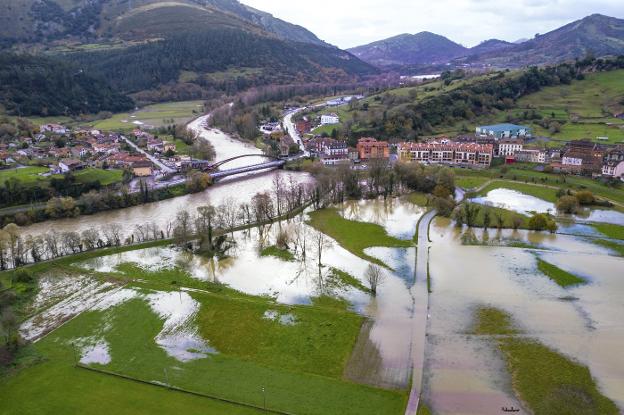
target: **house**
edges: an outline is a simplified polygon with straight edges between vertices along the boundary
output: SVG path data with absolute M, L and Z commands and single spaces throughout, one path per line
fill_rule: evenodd
M 349 159 L 353 162 L 359 162 L 359 154 L 357 148 L 352 147 L 348 147 L 348 149 L 347 151 Z
M 322 164 L 326 166 L 330 166 L 344 164 L 351 164 L 351 160 L 349 158 L 347 154 L 330 155 L 324 154 L 320 156 L 320 160 Z
M 410 142 L 398 144 L 399 159 L 405 162 L 438 163 L 446 164 L 461 165 L 490 166 L 493 158 L 494 148 L 492 144 L 441 142 L 417 143 Z
M 607 177 L 624 178 L 624 146 L 617 146 L 611 149 L 606 152 L 604 159 L 602 170 L 602 175 Z
M 152 138 L 148 138 L 147 143 L 147 149 L 148 151 L 157 152 L 163 152 L 164 148 L 163 140 L 156 138 L 150 137 Z
M 68 130 L 68 129 L 63 126 L 59 124 L 55 124 L 49 123 L 51 124 L 45 124 L 40 126 L 40 131 L 41 133 L 50 132 L 55 134 L 62 135 L 67 134 Z
M 310 120 L 306 117 L 303 118 L 303 119 L 296 122 L 295 127 L 298 133 L 301 134 L 305 134 L 310 132 L 312 128 L 312 124 Z
M 148 160 L 143 160 L 141 161 L 136 161 L 131 164 L 132 172 L 134 176 L 139 177 L 147 177 L 152 175 L 153 173 L 152 163 Z
M 573 141 L 567 144 L 562 154 L 561 158 L 560 169 L 569 173 L 582 174 L 602 174 L 603 163 L 606 152 L 605 148 L 601 145 L 593 143 L 588 140 Z
M 514 156 L 516 161 L 520 162 L 535 163 L 542 163 L 540 164 L 546 163 L 547 155 L 546 151 L 534 149 L 523 149 L 515 152 Z
M 83 146 L 76 146 L 69 149 L 73 157 L 77 158 L 81 158 L 86 156 L 89 152 L 89 151 L 90 150 Z
M 84 168 L 84 164 L 79 160 L 75 159 L 61 159 L 58 164 L 61 171 L 61 172 L 65 173 L 82 169 Z
M 176 144 L 171 142 L 165 141 L 163 141 L 163 152 L 167 153 L 168 152 L 170 151 L 175 153 L 176 151 Z
M 531 130 L 529 127 L 512 124 L 494 124 L 496 125 L 480 126 L 476 127 L 476 136 L 483 137 L 493 137 L 497 139 L 510 138 L 527 137 L 531 137 Z
M 357 147 L 358 155 L 360 160 L 376 159 L 381 158 L 385 159 L 389 158 L 389 143 L 382 141 L 378 141 L 374 138 L 362 138 L 358 140 Z
M 498 146 L 495 148 L 497 157 L 503 157 L 514 156 L 517 151 L 521 151 L 523 148 L 524 142 L 522 139 L 512 138 L 503 138 L 498 142 Z
M 334 113 L 330 113 L 332 114 L 325 114 L 321 115 L 321 125 L 333 125 L 338 124 L 340 123 L 340 119 L 338 115 Z
M 281 137 L 279 146 L 280 152 L 280 156 L 284 157 L 288 157 L 290 155 L 291 149 L 295 144 L 294 140 L 289 136 L 291 135 L 283 135 L 285 136 Z

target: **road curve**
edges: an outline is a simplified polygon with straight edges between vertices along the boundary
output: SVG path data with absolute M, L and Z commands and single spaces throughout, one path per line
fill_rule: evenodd
M 437 214 L 437 210 L 432 210 L 424 214 L 419 222 L 418 227 L 418 234 L 416 260 L 415 282 L 410 291 L 414 302 L 412 312 L 412 340 L 411 349 L 412 371 L 412 385 L 405 415 L 416 415 L 420 399 L 423 377 L 423 371 L 425 355 L 426 334 L 428 317 L 429 301 L 429 296 L 427 280 L 427 274 L 429 255 L 429 245 L 428 232 L 430 224 Z

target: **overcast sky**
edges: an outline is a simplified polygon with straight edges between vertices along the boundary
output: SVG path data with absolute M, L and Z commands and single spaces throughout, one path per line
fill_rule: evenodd
M 624 0 L 240 0 L 245 4 L 270 13 L 279 18 L 305 27 L 315 33 L 319 38 L 342 48 L 352 47 L 404 33 L 413 33 L 428 31 L 443 35 L 454 41 L 470 47 L 488 39 L 495 38 L 511 41 L 532 37 L 537 33 L 544 33 L 591 14 L 598 13 L 620 18 L 624 18 Z

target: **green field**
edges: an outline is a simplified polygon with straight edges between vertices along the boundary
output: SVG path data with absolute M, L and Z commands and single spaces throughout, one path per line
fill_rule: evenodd
M 456 176 L 455 181 L 456 186 L 460 187 L 464 189 L 474 189 L 479 187 L 488 182 L 490 179 L 486 177 L 472 176 Z
M 624 70 L 586 74 L 586 80 L 574 81 L 569 85 L 563 85 L 547 87 L 536 93 L 520 98 L 514 109 L 484 116 L 469 122 L 469 126 L 494 124 L 507 121 L 507 116 L 519 117 L 526 111 L 535 111 L 545 118 L 551 118 L 554 112 L 555 120 L 561 124 L 561 131 L 557 133 L 552 133 L 534 121 L 530 120 L 520 121 L 521 124 L 530 126 L 534 130 L 534 135 L 548 137 L 554 140 L 546 144 L 550 146 L 561 146 L 564 141 L 582 139 L 588 139 L 611 144 L 624 142 L 624 135 L 623 122 L 613 117 L 613 113 L 624 112 L 624 106 L 619 102 L 624 94 Z M 460 134 L 462 125 L 468 124 L 467 120 L 454 125 L 442 126 L 436 129 L 435 134 Z M 596 137 L 608 137 L 609 141 L 599 141 Z
M 513 389 L 532 412 L 537 415 L 560 414 L 613 414 L 617 414 L 618 410 L 614 403 L 600 392 L 588 368 L 548 347 L 523 335 L 514 325 L 510 315 L 499 309 L 488 307 L 481 307 L 475 311 L 475 322 L 471 334 L 488 337 L 496 345 L 503 356 L 510 374 Z
M 413 246 L 412 242 L 398 239 L 388 235 L 384 228 L 376 224 L 348 220 L 343 218 L 335 208 L 328 208 L 311 212 L 309 224 L 313 227 L 334 239 L 344 248 L 356 255 L 366 260 L 381 265 L 388 266 L 379 260 L 366 254 L 364 250 L 371 247 L 395 247 L 400 248 Z
M 586 283 L 586 280 L 562 269 L 539 258 L 537 258 L 537 266 L 539 271 L 541 272 L 560 286 L 564 288 L 577 285 Z
M 614 239 L 624 240 L 624 226 L 612 224 L 604 223 L 598 223 L 591 225 L 598 231 L 608 237 Z
M 77 182 L 89 182 L 98 181 L 104 186 L 113 184 L 121 182 L 123 178 L 123 170 L 114 169 L 106 170 L 94 168 L 89 168 L 74 173 L 74 177 L 76 178 Z
M 203 101 L 184 101 L 180 102 L 173 102 L 150 105 L 131 113 L 122 113 L 113 115 L 111 118 L 94 122 L 92 127 L 106 131 L 127 131 L 139 127 L 132 122 L 140 122 L 150 126 L 159 127 L 174 124 L 183 124 L 191 120 L 197 116 L 203 114 Z
M 38 175 L 41 173 L 50 172 L 49 168 L 45 167 L 29 167 L 14 169 L 0 170 L 0 185 L 4 185 L 7 180 L 14 178 L 18 180 L 24 184 L 33 184 L 39 182 L 45 182 L 49 179 Z
M 104 364 L 92 363 L 90 367 L 142 381 L 170 385 L 200 394 L 254 406 L 298 414 L 400 414 L 406 402 L 406 392 L 378 389 L 344 380 L 343 371 L 360 331 L 363 317 L 347 310 L 347 303 L 338 299 L 320 297 L 312 300 L 312 305 L 282 305 L 267 297 L 250 296 L 222 285 L 199 280 L 178 267 L 150 271 L 132 263 L 123 263 L 110 272 L 102 274 L 84 269 L 78 260 L 97 259 L 99 253 L 91 252 L 45 264 L 39 264 L 29 268 L 33 274 L 89 275 L 94 278 L 118 284 L 135 293 L 131 299 L 106 309 L 86 311 L 33 345 L 27 347 L 19 361 L 23 367 L 0 380 L 0 413 L 14 414 L 29 413 L 103 414 L 107 413 L 136 414 L 166 413 L 249 414 L 265 412 L 208 398 L 169 391 L 158 385 L 149 385 L 74 366 L 77 354 L 74 344 L 87 344 L 94 339 L 102 339 L 107 343 L 111 362 Z M 196 325 L 198 333 L 215 352 L 197 360 L 181 361 L 171 356 L 155 340 L 166 329 L 165 315 L 154 313 L 150 296 L 168 296 L 176 302 L 188 296 L 199 306 L 191 321 L 183 326 Z M 287 323 L 266 316 L 268 312 L 287 317 Z M 343 273 L 337 278 L 350 284 L 350 275 Z M 100 255 L 129 249 L 120 248 L 101 251 Z M 195 291 L 180 291 L 181 286 Z

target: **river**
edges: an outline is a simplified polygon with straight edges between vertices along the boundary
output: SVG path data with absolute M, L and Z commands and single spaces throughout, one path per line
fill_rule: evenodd
M 102 212 L 93 215 L 47 221 L 30 225 L 22 228 L 24 234 L 40 235 L 52 230 L 57 233 L 71 231 L 81 232 L 88 229 L 101 229 L 110 224 L 119 224 L 128 236 L 136 225 L 152 223 L 163 229 L 172 221 L 179 210 L 184 209 L 194 213 L 197 207 L 208 204 L 216 206 L 226 202 L 238 204 L 249 201 L 258 192 L 271 191 L 275 177 L 279 176 L 288 184 L 291 179 L 298 183 L 307 183 L 314 179 L 307 173 L 277 170 L 231 177 L 223 179 L 203 192 L 138 206 L 117 210 Z M 214 146 L 216 154 L 215 161 L 220 161 L 241 155 L 254 154 L 262 155 L 262 151 L 251 144 L 231 137 L 219 130 L 204 128 L 209 116 L 205 115 L 191 122 L 187 127 Z M 250 157 L 232 161 L 223 168 L 234 168 L 257 164 L 267 159 Z

